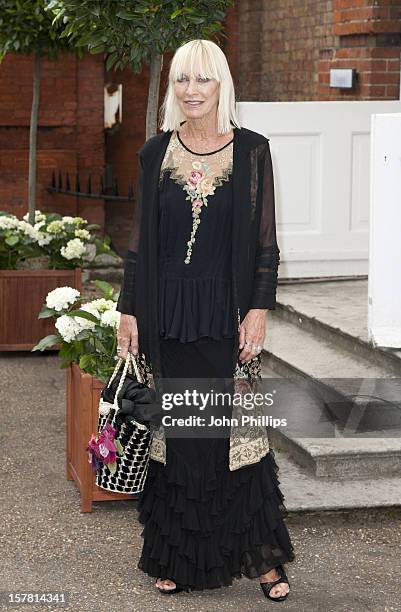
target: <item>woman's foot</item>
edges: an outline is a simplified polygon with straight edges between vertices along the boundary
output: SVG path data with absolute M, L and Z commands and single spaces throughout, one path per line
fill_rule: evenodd
M 162 580 L 163 579 L 158 578 L 155 583 L 156 588 L 158 588 L 158 591 L 162 594 L 168 594 L 170 595 L 182 592 L 184 589 L 184 587 L 178 587 L 174 581 L 170 579 L 166 579 Z
M 271 588 L 270 593 L 269 593 L 271 597 L 280 597 L 286 595 L 289 591 L 289 585 L 284 582 L 279 582 Z M 281 576 L 275 568 L 264 574 L 259 577 L 260 583 L 272 582 L 280 578 Z
M 156 587 L 160 589 L 167 590 L 173 590 L 176 588 L 176 584 L 171 580 L 168 579 L 162 580 L 158 578 L 155 584 Z

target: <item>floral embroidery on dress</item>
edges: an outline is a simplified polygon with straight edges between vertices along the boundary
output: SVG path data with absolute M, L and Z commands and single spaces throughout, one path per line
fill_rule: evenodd
M 204 206 L 208 207 L 208 198 L 215 193 L 215 189 L 229 179 L 233 165 L 233 142 L 212 154 L 200 155 L 190 152 L 182 145 L 177 136 L 177 132 L 175 130 L 168 145 L 161 167 L 160 176 L 160 184 L 165 171 L 170 170 L 172 179 L 182 186 L 184 191 L 189 195 L 185 198 L 191 202 L 193 223 L 190 237 L 187 243 L 187 249 L 185 263 L 190 264 L 193 246 L 196 239 L 196 235 L 201 219 L 201 213 Z

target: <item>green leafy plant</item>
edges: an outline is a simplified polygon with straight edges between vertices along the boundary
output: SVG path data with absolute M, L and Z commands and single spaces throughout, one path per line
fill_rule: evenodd
M 108 380 L 115 368 L 116 336 L 120 318 L 120 314 L 116 309 L 118 294 L 110 284 L 104 281 L 96 280 L 91 282 L 102 291 L 103 297 L 89 300 L 76 289 L 69 287 L 59 287 L 48 293 L 44 304 L 37 318 L 45 318 L 54 317 L 56 332 L 41 339 L 31 351 L 42 351 L 47 348 L 57 345 L 61 345 L 59 352 L 62 368 L 67 368 L 71 362 L 76 362 L 82 370 L 104 382 Z

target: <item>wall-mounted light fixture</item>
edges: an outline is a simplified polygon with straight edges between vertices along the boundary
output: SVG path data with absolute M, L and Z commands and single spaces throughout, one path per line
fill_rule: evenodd
M 353 88 L 356 82 L 357 78 L 357 70 L 352 68 L 347 69 L 330 69 L 330 87 L 341 88 Z

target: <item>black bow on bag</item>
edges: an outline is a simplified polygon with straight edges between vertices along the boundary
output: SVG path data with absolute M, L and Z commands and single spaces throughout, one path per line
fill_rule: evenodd
M 147 425 L 152 429 L 160 426 L 162 413 L 161 402 L 157 400 L 157 393 L 155 389 L 145 383 L 142 374 L 138 373 L 141 378 L 138 379 L 138 375 L 128 370 L 120 390 L 117 397 L 118 411 L 115 420 L 116 424 L 120 426 L 123 422 L 130 423 L 134 420 Z M 112 380 L 109 386 L 104 387 L 101 393 L 102 399 L 107 402 L 113 403 L 118 388 L 124 371 L 120 369 Z M 135 358 L 132 354 L 132 364 Z

